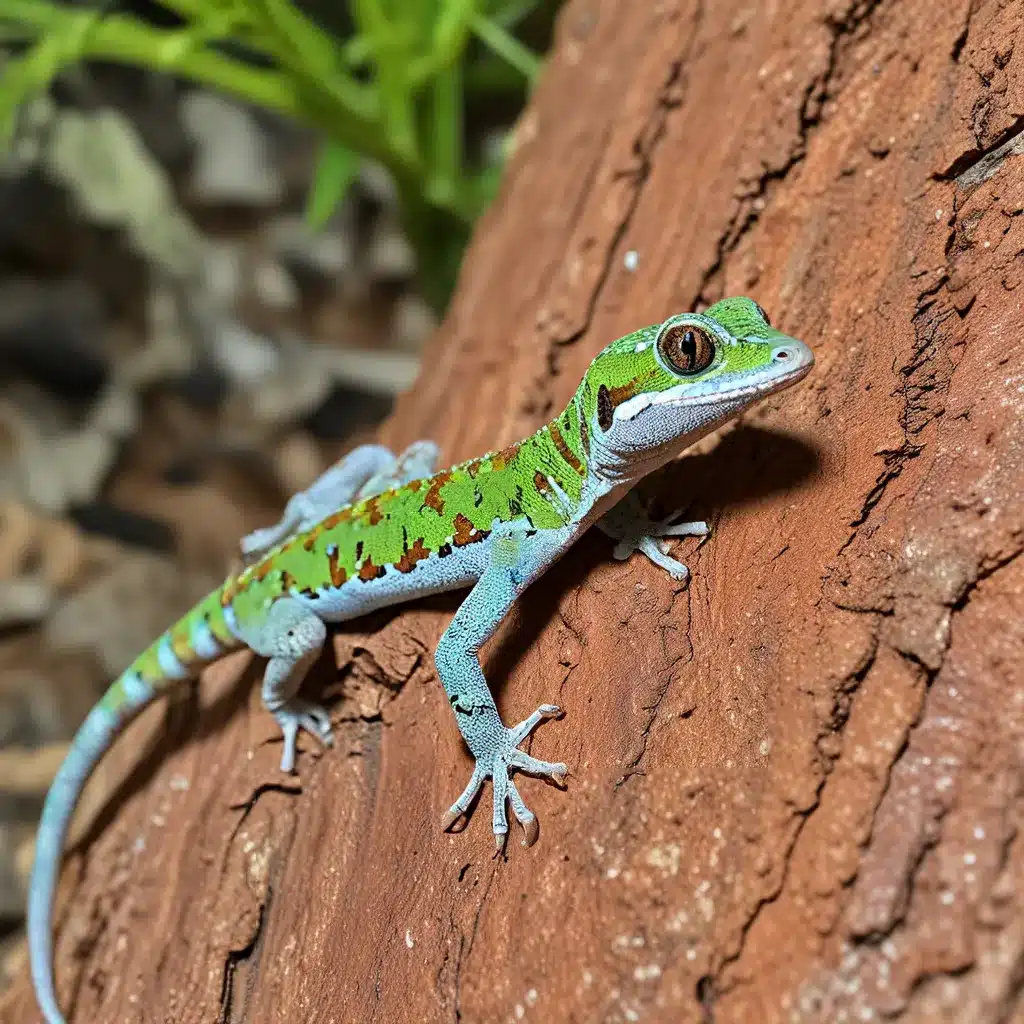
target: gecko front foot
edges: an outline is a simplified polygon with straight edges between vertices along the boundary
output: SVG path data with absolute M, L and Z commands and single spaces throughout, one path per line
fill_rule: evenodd
M 613 557 L 619 560 L 627 560 L 634 551 L 638 551 L 668 572 L 673 579 L 681 582 L 687 580 L 690 572 L 685 565 L 669 555 L 669 537 L 686 536 L 706 537 L 710 531 L 705 522 L 672 523 L 678 514 L 678 510 L 670 516 L 660 521 L 639 521 L 626 536 L 620 537 L 613 551 Z
M 272 713 L 282 729 L 284 744 L 281 762 L 281 772 L 293 773 L 296 759 L 296 742 L 299 729 L 304 729 L 327 747 L 333 746 L 333 735 L 328 711 L 322 706 L 299 697 L 292 697 Z
M 529 810 L 510 777 L 510 772 L 515 769 L 537 775 L 546 775 L 557 781 L 563 781 L 568 771 L 566 764 L 540 761 L 517 748 L 542 720 L 562 715 L 560 708 L 552 704 L 542 704 L 534 713 L 512 728 L 505 728 L 498 719 L 496 728 L 488 729 L 473 746 L 477 749 L 476 762 L 469 784 L 442 819 L 442 829 L 447 830 L 464 814 L 487 778 L 492 778 L 494 794 L 493 807 L 493 827 L 497 850 L 502 851 L 508 830 L 506 800 L 510 803 L 514 815 L 524 830 L 523 846 L 531 846 L 537 839 L 539 828 L 536 816 Z
M 705 522 L 674 523 L 681 509 L 661 520 L 652 520 L 634 492 L 630 491 L 617 505 L 613 506 L 597 524 L 602 531 L 617 541 L 612 555 L 618 560 L 627 560 L 634 551 L 638 551 L 669 573 L 672 578 L 678 581 L 686 581 L 689 573 L 685 565 L 669 555 L 669 538 L 688 536 L 706 537 L 711 532 Z

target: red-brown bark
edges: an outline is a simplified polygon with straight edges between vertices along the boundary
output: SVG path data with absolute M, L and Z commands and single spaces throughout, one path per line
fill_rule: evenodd
M 749 293 L 818 354 L 815 374 L 658 479 L 663 504 L 712 521 L 711 541 L 679 545 L 694 574 L 686 590 L 642 559 L 613 563 L 608 540 L 590 535 L 536 587 L 484 654 L 506 718 L 556 699 L 568 716 L 539 730 L 532 752 L 572 765 L 569 792 L 528 780 L 524 792 L 543 823 L 539 845 L 495 859 L 486 809 L 459 836 L 440 833 L 438 818 L 464 783 L 470 765 L 432 670 L 431 650 L 457 600 L 432 601 L 343 630 L 317 679 L 339 698 L 338 747 L 322 756 L 304 754 L 296 781 L 277 774 L 278 745 L 240 657 L 209 673 L 200 704 L 150 713 L 147 727 L 171 726 L 155 752 L 143 757 L 144 723 L 121 742 L 102 775 L 131 772 L 64 871 L 56 972 L 72 1021 L 687 1021 L 1022 1020 L 1022 736 L 1024 732 L 1024 369 L 1020 289 L 1024 264 L 1024 32 L 1019 4 L 997 0 L 791 0 L 785 4 L 573 1 L 562 14 L 556 51 L 518 132 L 518 149 L 499 200 L 477 229 L 452 309 L 429 351 L 420 381 L 383 432 L 389 443 L 433 436 L 457 460 L 528 433 L 569 396 L 597 348 L 624 331 L 729 293 Z M 35 1019 L 26 978 L 0 1004 L 3 1022 Z

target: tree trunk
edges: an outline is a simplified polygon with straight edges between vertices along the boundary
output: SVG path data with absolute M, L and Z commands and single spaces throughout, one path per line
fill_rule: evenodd
M 1024 33 L 1021 4 L 1003 0 L 575 1 L 562 13 L 556 51 L 517 133 L 517 149 L 499 200 L 477 229 L 454 303 L 416 386 L 383 432 L 397 446 L 432 436 L 455 461 L 529 433 L 568 399 L 594 353 L 617 335 L 727 294 L 749 293 L 818 355 L 814 374 L 661 475 L 649 492 L 712 523 L 711 540 L 677 545 L 694 576 L 683 588 L 642 558 L 613 562 L 610 541 L 592 531 L 521 603 L 483 659 L 507 721 L 554 700 L 568 715 L 538 731 L 531 752 L 572 766 L 568 792 L 528 779 L 522 790 L 543 824 L 539 844 L 494 857 L 487 794 L 461 835 L 441 834 L 439 817 L 466 782 L 471 765 L 433 670 L 432 649 L 459 598 L 428 601 L 343 628 L 314 682 L 336 698 L 337 746 L 321 756 L 306 747 L 295 780 L 279 775 L 275 724 L 258 706 L 255 668 L 241 655 L 210 671 L 196 700 L 153 711 L 119 743 L 94 788 L 106 800 L 63 872 L 56 971 L 73 1022 L 656 1021 L 681 1022 L 1024 1021 L 1023 839 L 1024 631 L 1024 310 Z M 4 1023 L 38 1019 L 25 977 L 0 1008 Z

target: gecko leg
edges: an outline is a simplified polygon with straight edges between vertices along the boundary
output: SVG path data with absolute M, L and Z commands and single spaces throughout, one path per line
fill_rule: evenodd
M 437 445 L 429 441 L 418 441 L 397 456 L 381 445 L 363 445 L 353 450 L 328 469 L 307 488 L 290 498 L 278 523 L 252 532 L 241 540 L 242 555 L 251 560 L 265 555 L 269 550 L 295 534 L 309 529 L 329 515 L 348 504 L 432 473 L 440 455 Z
M 393 460 L 392 465 L 383 468 L 367 480 L 356 495 L 356 500 L 361 500 L 421 478 L 428 477 L 435 472 L 440 454 L 440 450 L 436 443 L 428 440 L 421 440 L 411 444 Z
M 333 739 L 329 714 L 323 706 L 296 695 L 303 678 L 320 653 L 326 638 L 326 628 L 322 620 L 295 598 L 280 598 L 271 607 L 261 628 L 248 630 L 247 643 L 256 653 L 268 658 L 262 689 L 263 704 L 273 715 L 282 729 L 284 744 L 280 770 L 291 773 L 295 767 L 297 734 L 303 728 L 326 746 L 332 745 Z
M 328 469 L 306 489 L 292 496 L 287 503 L 281 518 L 275 525 L 259 529 L 245 536 L 240 543 L 243 555 L 250 558 L 259 557 L 294 534 L 309 528 L 328 515 L 352 501 L 362 486 L 376 475 L 390 470 L 397 460 L 389 449 L 379 445 L 363 445 L 353 450 Z
M 651 520 L 635 492 L 630 490 L 624 498 L 604 515 L 596 524 L 602 531 L 617 541 L 612 557 L 624 561 L 635 551 L 639 551 L 660 567 L 666 570 L 673 579 L 684 581 L 689 577 L 687 566 L 668 555 L 668 537 L 685 536 L 706 536 L 711 532 L 705 522 L 673 523 L 680 510 L 661 520 Z
M 449 698 L 459 729 L 476 761 L 469 785 L 442 818 L 442 828 L 447 829 L 464 814 L 486 778 L 491 777 L 494 793 L 492 825 L 498 850 L 503 848 L 508 829 L 506 803 L 510 801 L 514 814 L 525 830 L 524 846 L 536 840 L 538 824 L 508 776 L 513 769 L 563 780 L 568 770 L 565 764 L 540 761 L 522 752 L 517 747 L 542 720 L 560 715 L 558 706 L 546 703 L 513 728 L 507 728 L 501 720 L 477 657 L 481 646 L 491 637 L 519 594 L 556 558 L 564 544 L 543 534 L 528 535 L 527 530 L 513 529 L 501 535 L 492 534 L 489 564 L 457 612 L 437 646 L 435 658 L 438 674 Z

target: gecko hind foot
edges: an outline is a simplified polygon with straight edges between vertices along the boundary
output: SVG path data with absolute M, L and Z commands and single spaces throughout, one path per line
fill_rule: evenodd
M 297 737 L 300 729 L 304 729 L 326 747 L 333 746 L 333 736 L 329 714 L 323 706 L 295 696 L 273 712 L 274 717 L 282 729 L 284 745 L 280 766 L 282 772 L 293 773 L 295 766 Z
M 477 759 L 470 781 L 463 792 L 442 818 L 442 830 L 448 830 L 467 810 L 488 777 L 492 778 L 494 791 L 493 814 L 493 828 L 497 850 L 503 850 L 508 830 L 506 801 L 511 805 L 513 814 L 524 830 L 523 846 L 531 846 L 540 834 L 537 818 L 529 809 L 509 776 L 513 769 L 536 775 L 546 776 L 563 783 L 569 770 L 565 764 L 538 760 L 517 748 L 541 721 L 554 717 L 560 717 L 562 713 L 558 706 L 544 703 L 532 714 L 514 727 L 495 730 L 487 736 L 487 742 L 479 744 L 484 749 Z

